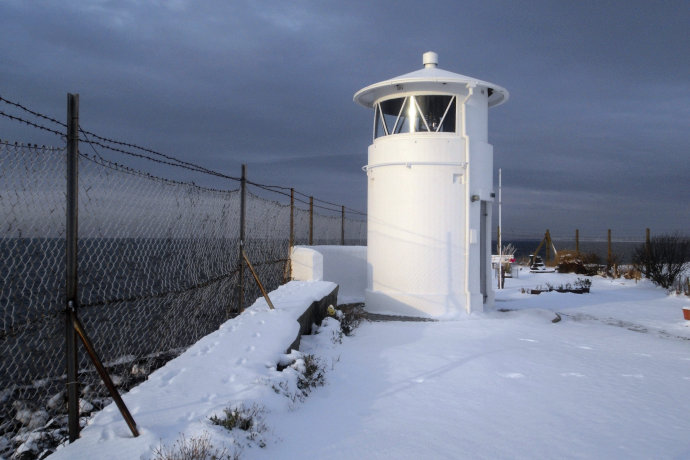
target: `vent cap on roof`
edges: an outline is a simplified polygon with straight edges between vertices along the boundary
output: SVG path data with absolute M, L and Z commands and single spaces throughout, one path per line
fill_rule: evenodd
M 425 68 L 436 68 L 438 64 L 438 54 L 432 51 L 429 51 L 423 54 L 423 63 Z

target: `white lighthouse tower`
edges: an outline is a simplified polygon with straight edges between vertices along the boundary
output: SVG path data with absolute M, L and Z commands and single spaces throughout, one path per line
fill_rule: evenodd
M 368 150 L 368 163 L 364 168 L 368 177 L 368 228 L 366 309 L 375 312 L 442 318 L 454 318 L 465 312 L 481 311 L 493 302 L 490 261 L 491 249 L 491 204 L 493 200 L 493 147 L 488 142 L 488 108 L 506 102 L 509 92 L 497 85 L 440 69 L 436 52 L 428 52 L 423 55 L 423 69 L 363 88 L 354 95 L 354 101 L 375 111 L 373 141 Z

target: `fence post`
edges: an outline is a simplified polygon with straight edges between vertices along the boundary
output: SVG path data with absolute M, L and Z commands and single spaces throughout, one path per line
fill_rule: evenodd
M 290 188 L 290 229 L 289 252 L 290 250 L 289 256 L 289 260 L 288 279 L 291 279 L 291 260 L 292 250 L 294 246 L 295 239 L 294 222 L 294 212 L 295 208 L 294 199 L 294 188 Z
M 245 231 L 246 209 L 246 164 L 242 164 L 241 183 L 240 223 L 240 230 L 239 253 L 238 261 L 239 263 L 239 290 L 238 307 L 237 312 L 240 313 L 243 311 L 244 299 L 244 257 Z
M 579 229 L 576 229 L 575 232 L 576 253 L 576 254 L 578 258 L 580 254 L 579 245 Z
M 314 216 L 313 207 L 313 196 L 310 196 L 309 213 L 309 246 L 313 245 L 313 214 Z
M 607 240 L 608 244 L 607 249 L 607 271 L 611 269 L 612 263 L 612 250 L 611 233 L 611 229 L 608 229 L 607 236 Z
M 647 257 L 649 257 L 651 244 L 650 233 L 650 229 L 648 228 L 646 228 L 645 245 L 645 252 Z
M 341 206 L 341 245 L 345 245 L 345 205 Z
M 78 360 L 76 342 L 76 333 L 73 322 L 78 306 L 77 290 L 78 286 L 78 165 L 79 94 L 68 94 L 67 113 L 67 152 L 66 165 L 67 169 L 66 212 L 66 297 L 65 320 L 66 342 L 66 373 L 67 379 L 66 386 L 68 402 L 68 421 L 69 443 L 74 442 L 79 436 L 79 405 Z

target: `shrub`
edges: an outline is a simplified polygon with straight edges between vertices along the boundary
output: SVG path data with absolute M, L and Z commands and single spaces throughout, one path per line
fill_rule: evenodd
M 222 427 L 228 430 L 238 429 L 247 432 L 250 440 L 258 440 L 262 448 L 265 444 L 260 439 L 260 434 L 267 430 L 263 421 L 264 408 L 255 404 L 250 406 L 245 406 L 241 403 L 238 407 L 224 409 L 224 416 L 221 417 L 215 416 L 210 417 L 211 423 Z
M 362 321 L 364 313 L 363 314 L 363 309 L 352 308 L 342 312 L 344 313 L 338 318 L 340 322 L 342 331 L 344 335 L 349 336 L 353 334 L 354 329 L 356 329 Z
M 591 287 L 592 283 L 590 279 L 582 278 L 578 277 L 576 281 L 575 282 L 575 288 L 578 289 L 585 289 L 589 290 Z
M 193 437 L 188 439 L 182 434 L 178 440 L 171 446 L 166 446 L 162 445 L 154 450 L 152 460 L 234 460 L 239 459 L 239 453 L 234 453 L 230 454 L 225 449 L 221 450 L 214 447 L 206 434 L 196 438 Z
M 325 369 L 322 362 L 312 354 L 303 355 L 304 368 L 298 378 L 297 386 L 305 395 L 309 393 L 312 387 L 313 388 L 324 385 L 325 381 Z
M 663 235 L 651 238 L 650 242 L 641 245 L 636 248 L 633 255 L 633 261 L 636 267 L 648 278 L 656 284 L 666 289 L 671 289 L 676 281 L 683 271 L 685 263 L 690 259 L 690 239 L 676 234 L 670 235 Z

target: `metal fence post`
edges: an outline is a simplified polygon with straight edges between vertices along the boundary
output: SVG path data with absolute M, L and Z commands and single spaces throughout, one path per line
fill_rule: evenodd
M 76 334 L 73 324 L 78 305 L 77 293 L 78 285 L 78 188 L 79 94 L 68 94 L 67 109 L 67 129 L 66 176 L 67 180 L 66 201 L 66 297 L 65 320 L 66 354 L 66 373 L 67 379 L 66 386 L 68 402 L 68 421 L 69 443 L 79 438 L 79 405 L 78 360 L 76 342 Z
M 341 245 L 345 245 L 345 205 L 341 206 Z
M 290 225 L 289 248 L 290 253 L 289 256 L 289 260 L 288 279 L 291 279 L 292 274 L 291 269 L 291 260 L 292 250 L 294 246 L 295 242 L 294 219 L 294 211 L 295 207 L 294 200 L 294 188 L 290 188 Z
M 239 290 L 238 309 L 238 313 L 243 312 L 244 300 L 244 257 L 245 231 L 246 209 L 246 164 L 242 164 L 241 185 L 241 195 L 240 218 L 240 231 L 239 254 Z
M 313 196 L 310 196 L 309 211 L 309 246 L 313 245 L 313 218 L 314 214 L 313 207 Z

